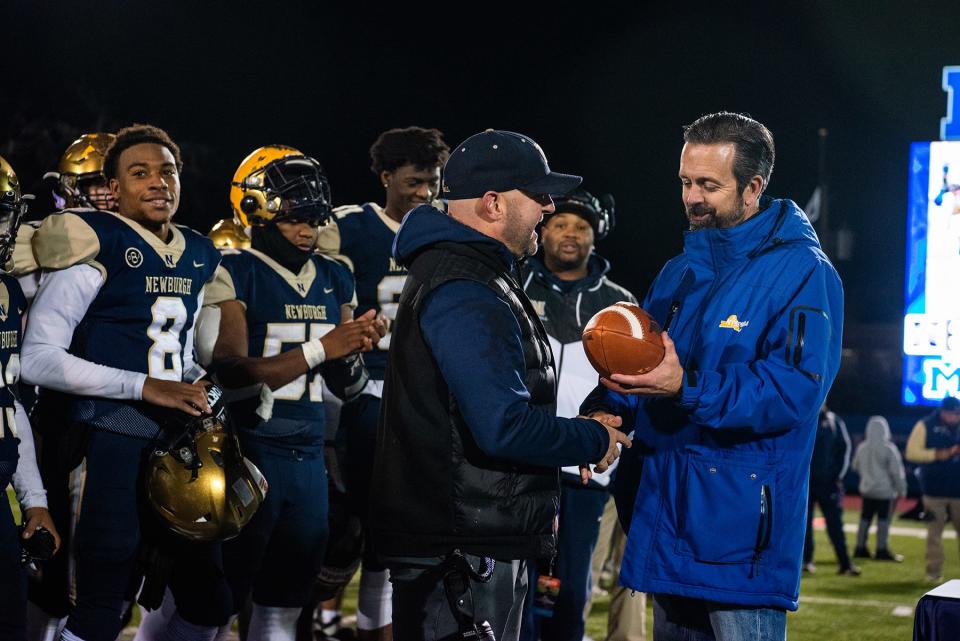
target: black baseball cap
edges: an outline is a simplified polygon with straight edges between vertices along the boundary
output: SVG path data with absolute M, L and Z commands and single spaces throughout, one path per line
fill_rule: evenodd
M 540 146 L 528 136 L 508 131 L 489 129 L 468 138 L 453 149 L 444 167 L 442 197 L 451 200 L 478 198 L 488 191 L 502 192 L 518 189 L 537 194 L 563 195 L 576 188 L 582 182 L 582 177 L 551 171 L 544 153 Z
M 941 404 L 941 409 L 947 411 L 954 412 L 960 410 L 960 399 L 950 396 L 946 396 L 943 400 Z

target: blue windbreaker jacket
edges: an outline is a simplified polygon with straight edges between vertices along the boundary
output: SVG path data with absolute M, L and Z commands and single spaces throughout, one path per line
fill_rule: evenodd
M 844 293 L 839 277 L 824 253 L 806 216 L 791 200 L 762 199 L 762 211 L 738 227 L 686 233 L 683 253 L 667 263 L 651 287 L 643 305 L 662 325 L 667 323 L 685 371 L 680 399 L 657 399 L 620 395 L 598 386 L 581 408 L 585 412 L 603 408 L 618 414 L 635 427 L 634 447 L 624 452 L 617 492 L 631 527 L 621 573 L 622 585 L 644 592 L 666 593 L 742 605 L 797 609 L 810 464 L 819 410 L 839 367 Z

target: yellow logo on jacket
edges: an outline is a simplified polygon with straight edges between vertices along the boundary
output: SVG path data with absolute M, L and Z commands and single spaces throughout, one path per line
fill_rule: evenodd
M 732 329 L 737 332 L 740 332 L 741 330 L 749 325 L 749 321 L 739 321 L 736 315 L 729 315 L 726 320 L 721 320 L 719 324 L 719 328 L 725 328 Z

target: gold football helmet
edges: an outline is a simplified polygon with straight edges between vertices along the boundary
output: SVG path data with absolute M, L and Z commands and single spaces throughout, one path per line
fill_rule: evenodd
M 0 157 L 0 267 L 5 265 L 10 257 L 16 238 L 18 229 L 27 209 L 26 197 L 22 194 L 19 181 L 12 167 L 4 158 Z
M 275 220 L 282 220 L 323 224 L 330 218 L 332 209 L 329 184 L 318 162 L 293 148 L 280 145 L 260 147 L 245 158 L 238 168 L 231 183 L 230 199 L 235 215 L 244 227 L 259 226 Z
M 192 541 L 213 541 L 230 539 L 238 535 L 264 501 L 268 488 L 267 482 L 257 467 L 243 455 L 237 437 L 225 429 L 225 413 L 222 400 L 222 390 L 215 385 L 208 388 L 208 401 L 214 410 L 213 415 L 187 421 L 181 435 L 169 446 L 158 446 L 151 455 L 145 480 L 147 498 L 156 512 L 172 531 Z
M 91 186 L 107 186 L 103 172 L 103 165 L 106 151 L 116 138 L 115 134 L 105 133 L 83 134 L 68 147 L 59 161 L 57 171 L 46 174 L 45 178 L 56 179 L 55 191 L 64 202 L 63 207 L 92 207 L 103 210 L 115 208 L 113 200 L 106 190 L 94 195 L 87 193 Z
M 251 245 L 251 239 L 243 225 L 231 218 L 218 221 L 211 229 L 207 236 L 213 241 L 214 246 L 219 249 L 228 248 L 249 248 Z

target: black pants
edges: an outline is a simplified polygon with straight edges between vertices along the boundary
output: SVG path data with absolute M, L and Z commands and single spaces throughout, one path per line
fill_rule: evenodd
M 832 484 L 826 487 L 816 487 L 811 485 L 809 495 L 803 560 L 805 564 L 813 561 L 814 546 L 813 529 L 812 523 L 815 503 L 819 505 L 825 517 L 827 532 L 836 554 L 839 568 L 844 569 L 851 565 L 846 545 L 842 519 L 842 507 L 843 493 L 840 487 Z
M 445 593 L 441 558 L 406 559 L 386 558 L 385 562 L 390 572 L 390 579 L 393 586 L 393 637 L 395 641 L 453 641 L 460 638 L 458 625 Z M 470 580 L 476 620 L 489 622 L 497 641 L 517 641 L 520 629 L 523 605 L 527 592 L 527 570 L 523 561 L 498 560 L 490 581 L 483 583 Z M 478 567 L 480 558 L 470 555 L 465 556 L 474 568 Z
M 142 464 L 150 448 L 149 441 L 93 429 L 86 452 L 87 473 L 79 519 L 76 527 L 77 599 L 65 628 L 86 641 L 114 641 L 120 631 L 123 602 L 138 568 L 137 554 L 144 533 L 161 541 L 173 562 L 169 575 L 169 586 L 175 598 L 178 612 L 189 623 L 214 627 L 226 623 L 230 614 L 230 592 L 222 572 L 222 557 L 219 543 L 194 543 L 155 529 L 140 492 Z
M 26 638 L 25 616 L 27 595 L 27 577 L 20 563 L 20 543 L 19 530 L 15 524 L 7 498 L 3 496 L 0 500 L 0 639 L 20 640 Z M 6 482 L 1 486 L 6 489 Z
M 344 404 L 341 410 L 340 424 L 342 428 L 337 431 L 337 447 L 339 459 L 344 463 L 341 468 L 344 478 L 350 509 L 361 522 L 365 538 L 362 562 L 362 566 L 365 571 L 380 572 L 385 569 L 373 548 L 371 539 L 365 535 L 369 531 L 370 503 L 370 490 L 374 460 L 372 453 L 375 449 L 377 425 L 381 399 L 369 394 L 362 394 L 356 399 Z

